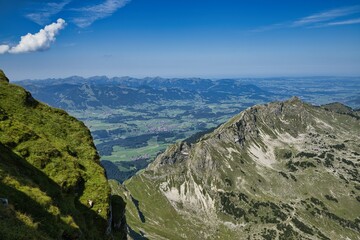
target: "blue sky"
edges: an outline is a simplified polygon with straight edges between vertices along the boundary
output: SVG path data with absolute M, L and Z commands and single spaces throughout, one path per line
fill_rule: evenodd
M 88 76 L 99 75 L 120 76 L 207 77 L 211 78 L 234 77 L 313 76 L 360 76 L 360 1 L 335 0 L 271 1 L 249 0 L 128 0 L 93 0 L 89 1 L 75 0 L 42 1 L 38 0 L 0 0 L 0 67 L 14 80 L 33 78 L 64 77 L 73 75 Z

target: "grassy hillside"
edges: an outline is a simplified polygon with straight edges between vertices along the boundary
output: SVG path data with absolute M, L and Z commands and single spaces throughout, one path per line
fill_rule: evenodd
M 103 239 L 105 235 L 110 206 L 110 191 L 103 168 L 99 165 L 99 157 L 95 148 L 89 131 L 83 123 L 70 116 L 64 111 L 52 108 L 37 101 L 21 87 L 9 83 L 1 70 L 0 75 L 0 197 L 8 200 L 8 207 L 0 203 L 0 233 L 1 239 Z M 93 207 L 88 204 L 89 200 L 93 201 Z

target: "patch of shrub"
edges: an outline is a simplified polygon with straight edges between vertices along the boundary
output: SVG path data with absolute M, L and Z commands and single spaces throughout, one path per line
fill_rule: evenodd
M 334 201 L 334 202 L 338 203 L 338 200 L 334 197 L 330 195 L 325 195 L 325 198 L 330 201 Z

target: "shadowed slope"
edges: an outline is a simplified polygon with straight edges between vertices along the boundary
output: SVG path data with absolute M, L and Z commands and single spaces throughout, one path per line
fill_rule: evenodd
M 107 183 L 104 170 L 99 163 L 99 157 L 94 146 L 90 133 L 83 123 L 70 116 L 64 111 L 48 107 L 32 98 L 31 94 L 22 88 L 4 81 L 0 81 L 0 198 L 6 198 L 9 202 L 9 207 L 0 206 L 0 235 L 10 239 L 50 239 L 100 239 L 104 238 L 108 223 L 110 203 L 110 189 Z M 95 203 L 90 207 L 87 201 L 91 200 Z

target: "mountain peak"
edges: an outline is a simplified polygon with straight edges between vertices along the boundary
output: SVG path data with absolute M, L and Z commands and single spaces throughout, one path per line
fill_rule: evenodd
M 147 236 L 158 234 L 166 238 L 175 239 L 171 234 L 186 222 L 191 228 L 185 227 L 180 230 L 186 238 L 193 239 L 201 231 L 207 239 L 262 239 L 275 239 L 277 235 L 279 239 L 337 239 L 344 238 L 355 239 L 359 232 L 358 217 L 354 212 L 359 210 L 358 184 L 359 150 L 360 119 L 347 114 L 331 111 L 305 103 L 296 96 L 286 101 L 258 105 L 248 108 L 212 132 L 203 136 L 192 144 L 181 143 L 171 146 L 162 154 L 158 156 L 149 168 L 125 183 L 131 197 L 142 203 L 139 207 L 144 215 L 143 219 L 152 219 L 144 223 L 136 218 L 136 206 L 128 209 L 131 213 L 127 215 L 131 228 L 136 228 Z M 161 224 L 171 211 L 172 226 L 165 228 Z
M 291 102 L 302 102 L 300 98 L 296 96 L 291 97 L 288 101 Z

